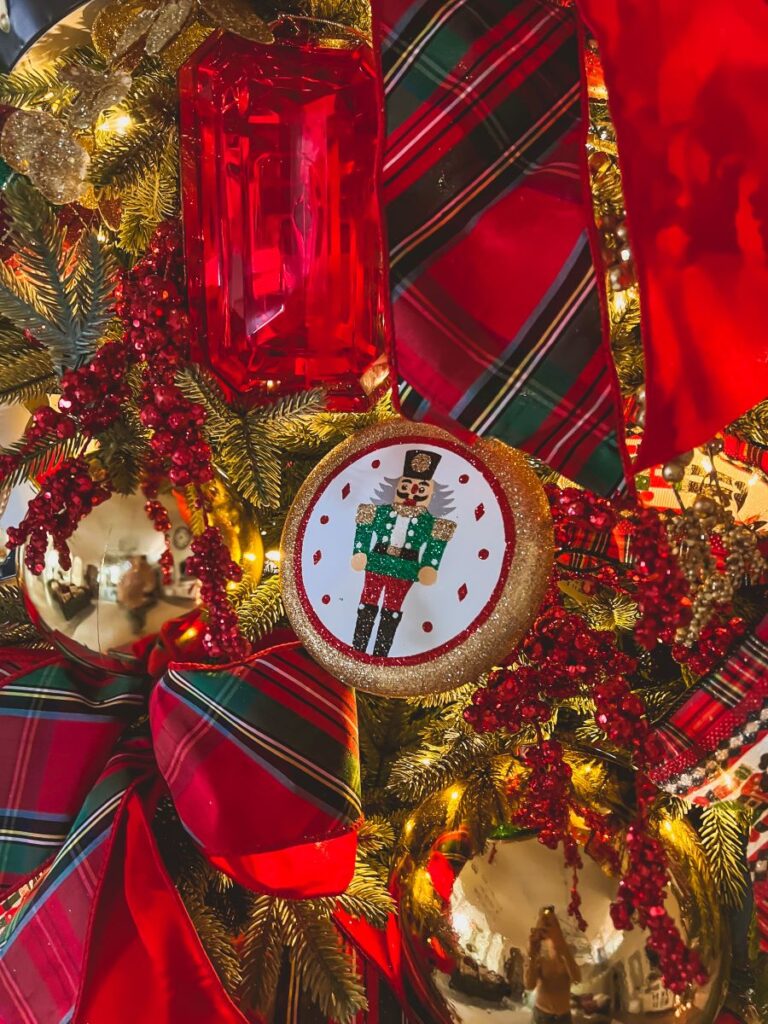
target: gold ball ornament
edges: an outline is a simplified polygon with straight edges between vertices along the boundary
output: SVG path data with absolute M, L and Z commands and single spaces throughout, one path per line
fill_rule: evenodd
M 318 663 L 348 685 L 391 697 L 443 691 L 474 679 L 511 651 L 528 629 L 544 595 L 554 556 L 551 518 L 544 490 L 522 455 L 498 441 L 482 440 L 468 446 L 440 428 L 394 419 L 363 430 L 334 449 L 310 473 L 287 516 L 282 540 L 281 581 L 284 605 L 294 631 Z
M 218 528 L 233 560 L 243 570 L 244 578 L 255 584 L 261 579 L 264 567 L 264 546 L 259 521 L 254 509 L 238 496 L 225 480 L 219 477 L 207 485 L 206 494 L 209 505 L 208 522 Z M 199 510 L 191 508 L 182 492 L 174 492 L 184 521 L 193 533 L 199 534 L 206 525 Z
M 698 948 L 709 974 L 709 981 L 682 998 L 667 990 L 645 949 L 646 934 L 638 928 L 626 933 L 614 928 L 609 911 L 618 882 L 588 851 L 585 838 L 579 839 L 583 862 L 578 885 L 588 929 L 582 933 L 567 912 L 573 875 L 564 865 L 562 850 L 551 850 L 539 843 L 535 835 L 492 821 L 478 843 L 475 830 L 456 822 L 447 825 L 434 806 L 451 804 L 451 790 L 427 802 L 406 825 L 405 849 L 395 877 L 402 937 L 403 968 L 409 1003 L 421 1024 L 534 1024 L 556 1020 L 571 1024 L 713 1024 L 723 1001 L 729 962 L 727 934 L 711 880 L 691 826 L 682 820 L 660 822 L 659 834 L 669 858 L 674 879 L 665 905 L 687 940 Z M 538 951 L 539 967 L 528 972 L 530 950 Z
M 19 575 L 28 612 L 35 625 L 63 654 L 93 669 L 117 673 L 142 671 L 141 642 L 159 631 L 164 624 L 192 611 L 196 606 L 197 580 L 185 574 L 185 566 L 193 536 L 172 496 L 160 496 L 172 523 L 170 538 L 174 564 L 170 583 L 164 583 L 159 560 L 165 548 L 164 535 L 156 531 L 145 513 L 145 497 L 137 494 L 129 496 L 115 495 L 97 507 L 80 524 L 68 543 L 72 562 L 70 570 L 61 569 L 56 551 L 49 545 L 42 574 L 35 577 L 24 564 L 24 548 L 18 552 Z

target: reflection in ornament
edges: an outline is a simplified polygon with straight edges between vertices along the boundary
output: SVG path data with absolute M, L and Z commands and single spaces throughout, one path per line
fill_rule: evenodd
M 126 496 L 115 495 L 90 513 L 69 541 L 73 567 L 67 572 L 60 567 L 56 551 L 49 545 L 43 572 L 38 578 L 22 567 L 20 574 L 27 609 L 35 625 L 66 655 L 92 668 L 121 673 L 139 670 L 142 641 L 157 633 L 163 625 L 195 609 L 197 581 L 184 571 L 189 549 L 172 548 L 174 562 L 171 581 L 164 584 L 159 560 L 166 547 L 163 535 L 157 532 L 145 513 L 143 495 Z M 173 530 L 184 525 L 179 509 L 171 496 L 160 497 L 169 512 Z M 23 567 L 23 550 L 17 561 Z
M 728 957 L 723 923 L 703 858 L 698 855 L 694 830 L 683 820 L 665 820 L 659 832 L 671 862 L 674 881 L 666 905 L 688 941 L 699 949 L 710 976 L 708 983 L 681 1000 L 663 986 L 659 969 L 645 950 L 645 934 L 639 929 L 622 933 L 613 926 L 609 907 L 616 894 L 616 879 L 591 855 L 588 840 L 580 839 L 584 864 L 579 883 L 588 930 L 581 932 L 567 913 L 572 879 L 559 851 L 548 850 L 529 832 L 489 827 L 479 846 L 463 825 L 448 827 L 452 793 L 448 791 L 425 805 L 406 826 L 406 849 L 396 876 L 406 976 L 423 1024 L 617 1024 L 713 1024 L 722 1001 Z M 443 813 L 434 813 L 442 802 Z

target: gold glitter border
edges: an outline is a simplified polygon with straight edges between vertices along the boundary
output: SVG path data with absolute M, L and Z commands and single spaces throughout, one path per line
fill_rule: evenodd
M 341 443 L 312 470 L 299 491 L 287 516 L 281 541 L 281 586 L 284 605 L 293 629 L 314 659 L 340 680 L 353 687 L 379 695 L 393 697 L 419 696 L 448 690 L 475 679 L 507 655 L 527 632 L 544 597 L 554 558 L 553 528 L 548 501 L 539 480 L 520 453 L 497 440 L 481 440 L 470 446 L 438 427 L 395 420 L 368 427 Z M 294 558 L 298 531 L 313 499 L 328 477 L 353 455 L 376 442 L 403 441 L 416 436 L 464 448 L 484 464 L 506 495 L 514 521 L 515 547 L 506 582 L 491 615 L 461 644 L 429 661 L 408 665 L 393 659 L 392 665 L 369 664 L 353 659 L 321 637 L 302 606 L 298 590 Z

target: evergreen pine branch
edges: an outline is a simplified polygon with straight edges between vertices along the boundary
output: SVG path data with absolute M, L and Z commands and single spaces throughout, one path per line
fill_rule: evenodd
M 243 498 L 258 508 L 278 508 L 281 496 L 281 468 L 278 448 L 271 438 L 270 427 L 274 416 L 262 416 L 259 409 L 250 410 L 237 405 L 228 405 L 218 386 L 205 372 L 197 368 L 183 371 L 177 378 L 178 385 L 187 398 L 202 405 L 206 411 L 205 435 L 217 454 L 217 461 L 230 483 Z
M 254 641 L 265 636 L 275 628 L 284 615 L 284 611 L 280 589 L 279 576 L 275 574 L 263 578 L 239 604 L 236 609 L 242 634 L 247 640 Z
M 279 507 L 281 498 L 281 472 L 280 451 L 261 422 L 253 416 L 244 413 L 229 420 L 219 452 L 219 460 L 231 484 L 244 499 L 259 509 L 273 509 Z
M 88 233 L 83 236 L 77 249 L 76 270 L 73 282 L 74 309 L 77 323 L 76 351 L 79 358 L 84 360 L 91 356 L 105 335 L 113 314 L 112 298 L 116 265 L 114 260 L 102 246 L 95 233 Z
M 388 788 L 406 803 L 420 803 L 429 795 L 464 777 L 477 765 L 487 760 L 490 755 L 499 752 L 499 739 L 491 734 L 478 735 L 472 732 L 455 735 L 450 746 L 426 745 L 420 749 L 407 752 L 397 759 L 391 769 Z
M 384 882 L 375 869 L 363 860 L 358 858 L 354 875 L 346 891 L 338 897 L 338 904 L 352 916 L 364 919 L 374 926 L 381 927 L 385 925 L 389 915 L 395 911 L 395 904 Z
M 267 1017 L 274 999 L 279 979 L 283 950 L 281 900 L 271 895 L 256 895 L 253 899 L 245 932 L 242 954 L 242 969 L 243 979 L 241 993 L 247 1006 L 263 1016 Z
M 145 173 L 123 192 L 123 206 L 118 238 L 119 246 L 132 255 L 139 256 L 145 251 L 158 225 L 176 214 L 178 207 L 178 148 L 175 128 L 166 126 L 161 133 L 162 147 L 158 157 L 146 167 Z
M 29 620 L 26 612 L 22 593 L 18 583 L 14 582 L 0 583 L 0 622 L 4 625 L 29 625 Z
M 252 414 L 260 421 L 264 423 L 274 423 L 279 430 L 278 420 L 288 420 L 293 424 L 311 422 L 322 410 L 325 400 L 325 392 L 320 389 L 311 389 L 307 391 L 291 393 L 265 405 L 255 407 Z M 308 420 L 302 419 L 307 416 Z
M 40 194 L 21 179 L 16 179 L 5 189 L 6 210 L 10 219 L 9 242 L 17 244 L 21 265 L 13 270 L 14 277 L 23 279 L 34 296 L 39 296 L 40 305 L 63 334 L 72 332 L 75 317 L 71 301 L 72 285 L 75 263 L 65 252 L 65 231 L 52 210 Z
M 291 951 L 301 984 L 324 1015 L 341 1024 L 351 1024 L 356 1014 L 367 1008 L 364 988 L 351 959 L 344 950 L 340 935 L 325 909 L 313 900 L 292 901 L 284 900 L 281 904 L 283 932 Z
M 51 431 L 33 442 L 23 439 L 15 444 L 2 450 L 2 454 L 10 455 L 19 460 L 17 468 L 1 481 L 4 486 L 13 487 L 25 481 L 39 476 L 56 466 L 59 462 L 77 455 L 83 444 L 83 438 L 76 436 L 63 440 Z
M 231 935 L 225 924 L 209 904 L 207 898 L 212 882 L 212 873 L 199 854 L 195 854 L 177 883 L 179 891 L 200 940 L 227 991 L 233 996 L 239 991 L 242 981 L 239 957 L 234 947 Z
M 57 390 L 58 380 L 48 351 L 41 347 L 35 347 L 13 333 L 9 338 L 9 344 L 4 344 L 4 337 L 0 334 L 0 404 L 22 403 Z
M 153 172 L 161 161 L 168 141 L 169 124 L 167 120 L 159 118 L 151 118 L 133 125 L 129 131 L 123 134 L 112 133 L 106 143 L 93 155 L 89 169 L 89 178 L 92 185 L 98 189 L 109 187 L 124 190 L 137 185 L 146 177 Z
M 372 409 L 364 413 L 321 412 L 313 416 L 302 416 L 286 419 L 275 426 L 274 440 L 282 448 L 294 455 L 316 455 L 320 452 L 329 450 L 351 435 L 367 427 L 393 418 L 394 414 L 390 398 L 381 401 Z
M 25 108 L 39 106 L 53 96 L 61 91 L 61 84 L 58 79 L 56 66 L 43 69 L 31 67 L 0 75 L 0 103 L 7 104 L 14 107 Z
M 357 834 L 359 851 L 365 855 L 379 853 L 392 848 L 395 843 L 395 833 L 391 822 L 382 816 L 374 815 L 367 818 L 360 827 Z
M 10 239 L 18 254 L 18 264 L 15 270 L 0 262 L 0 315 L 11 321 L 17 332 L 29 331 L 38 341 L 48 346 L 55 360 L 69 366 L 92 355 L 109 319 L 111 289 L 114 266 L 94 235 L 86 236 L 76 254 L 67 256 L 64 246 L 64 232 L 50 206 L 32 189 L 20 179 L 8 185 L 5 195 L 10 223 Z
M 718 887 L 722 899 L 728 906 L 741 907 L 746 890 L 744 860 L 749 821 L 742 808 L 730 801 L 722 801 L 702 810 L 699 832 L 702 846 L 706 855 L 713 878 Z
M 113 487 L 118 493 L 128 495 L 134 493 L 139 485 L 142 466 L 147 462 L 148 448 L 144 435 L 133 429 L 127 417 L 123 416 L 98 436 L 99 445 L 98 457 L 109 477 Z
M 424 709 L 446 708 L 458 702 L 464 708 L 470 700 L 475 690 L 481 685 L 481 681 L 476 681 L 463 684 L 453 689 L 437 693 L 432 693 L 414 698 L 408 698 L 409 702 L 417 704 Z
M 181 370 L 176 378 L 176 383 L 187 399 L 202 406 L 206 412 L 206 433 L 210 442 L 217 448 L 221 444 L 229 423 L 236 413 L 227 401 L 217 381 L 199 366 L 188 366 Z
M 36 650 L 43 650 L 52 649 L 51 646 L 32 624 L 28 623 L 18 623 L 0 624 L 0 646 L 15 647 Z

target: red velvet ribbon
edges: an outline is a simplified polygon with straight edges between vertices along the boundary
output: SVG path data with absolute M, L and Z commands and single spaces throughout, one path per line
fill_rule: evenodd
M 646 425 L 636 469 L 661 463 L 708 440 L 768 394 L 768 362 L 765 339 L 765 296 L 768 292 L 768 135 L 765 130 L 764 97 L 768 91 L 768 5 L 762 0 L 577 0 L 578 9 L 598 41 L 620 153 L 630 240 L 639 280 L 646 368 Z

